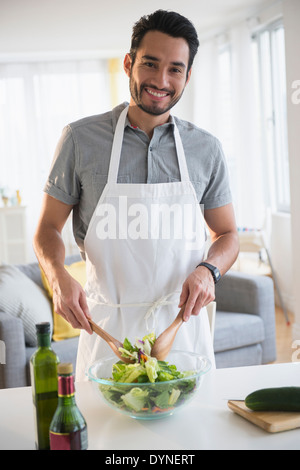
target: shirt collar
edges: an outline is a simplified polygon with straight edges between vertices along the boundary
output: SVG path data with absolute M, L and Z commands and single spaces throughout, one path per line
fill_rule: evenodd
M 115 132 L 117 122 L 121 113 L 129 103 L 125 102 L 123 102 L 123 103 L 112 109 L 112 122 L 113 132 Z M 170 114 L 169 121 L 166 123 L 159 126 L 157 127 L 165 127 L 170 126 L 168 125 L 174 126 L 175 122 L 174 116 Z M 131 125 L 127 115 L 126 117 L 125 123 L 125 127 L 127 126 L 132 128 L 133 129 L 138 129 L 138 128 Z

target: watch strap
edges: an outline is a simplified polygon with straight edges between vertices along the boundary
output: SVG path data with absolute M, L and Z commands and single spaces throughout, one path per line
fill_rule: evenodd
M 220 280 L 221 276 L 220 272 L 218 268 L 210 264 L 205 262 L 202 262 L 196 266 L 196 268 L 200 266 L 204 266 L 209 269 L 213 277 L 214 282 L 215 284 Z

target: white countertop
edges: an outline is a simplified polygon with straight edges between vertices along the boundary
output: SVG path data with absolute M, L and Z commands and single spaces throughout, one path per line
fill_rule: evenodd
M 260 388 L 280 386 L 300 385 L 300 363 L 290 363 L 216 370 L 208 373 L 195 399 L 184 408 L 170 417 L 151 421 L 133 419 L 120 414 L 104 403 L 96 393 L 90 382 L 76 383 L 76 401 L 87 422 L 88 428 L 89 450 L 96 449 L 110 451 L 124 450 L 129 451 L 139 450 L 164 451 L 210 450 L 214 449 L 221 450 L 296 450 L 300 449 L 300 428 L 279 433 L 268 433 L 231 411 L 227 404 L 228 399 L 242 399 L 249 393 Z M 0 449 L 34 449 L 34 429 L 31 390 L 30 386 L 23 388 L 0 390 Z

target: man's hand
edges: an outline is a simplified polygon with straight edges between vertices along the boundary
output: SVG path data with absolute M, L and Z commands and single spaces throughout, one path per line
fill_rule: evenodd
M 184 321 L 188 321 L 191 315 L 198 315 L 201 309 L 215 299 L 215 286 L 212 275 L 208 269 L 203 266 L 198 266 L 187 278 L 183 285 L 179 304 L 179 308 L 186 304 L 184 315 Z
M 55 311 L 71 324 L 73 328 L 85 329 L 90 334 L 92 334 L 92 330 L 88 320 L 91 318 L 86 300 L 86 296 L 84 291 L 80 284 L 71 276 L 65 271 L 53 284 L 53 302 Z
M 34 249 L 39 262 L 47 278 L 53 293 L 53 302 L 55 311 L 71 324 L 75 328 L 80 328 L 84 329 L 91 334 L 92 332 L 90 325 L 87 319 L 90 317 L 86 300 L 86 295 L 80 284 L 64 269 L 65 249 L 61 233 L 64 226 L 73 207 L 74 206 L 65 204 L 45 193 L 43 201 L 40 218 L 38 224 L 33 240 Z
M 206 261 L 211 264 L 219 268 L 221 275 L 224 275 L 234 262 L 238 256 L 239 248 L 238 236 L 232 203 L 218 208 L 204 210 L 204 217 L 210 233 L 211 243 L 207 256 Z M 186 303 L 184 316 L 184 320 L 187 321 L 191 315 L 198 315 L 201 309 L 215 299 L 215 284 L 211 272 L 204 266 L 199 266 L 191 273 L 183 284 L 182 291 L 180 298 L 179 309 Z

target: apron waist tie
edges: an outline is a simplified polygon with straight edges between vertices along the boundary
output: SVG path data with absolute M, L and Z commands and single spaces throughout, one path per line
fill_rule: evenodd
M 180 294 L 180 291 L 175 291 L 164 296 L 153 302 L 137 303 L 120 304 L 116 304 L 108 302 L 100 302 L 92 298 L 88 297 L 86 298 L 90 301 L 98 305 L 106 306 L 107 307 L 118 308 L 122 307 L 126 308 L 135 307 L 149 307 L 144 317 L 146 324 L 146 328 L 148 332 L 149 330 L 148 325 L 148 321 L 151 316 L 153 319 L 153 330 L 155 330 L 156 324 L 156 317 L 155 313 L 157 309 L 161 306 L 178 304 L 178 299 L 172 301 L 167 299 L 176 294 Z

